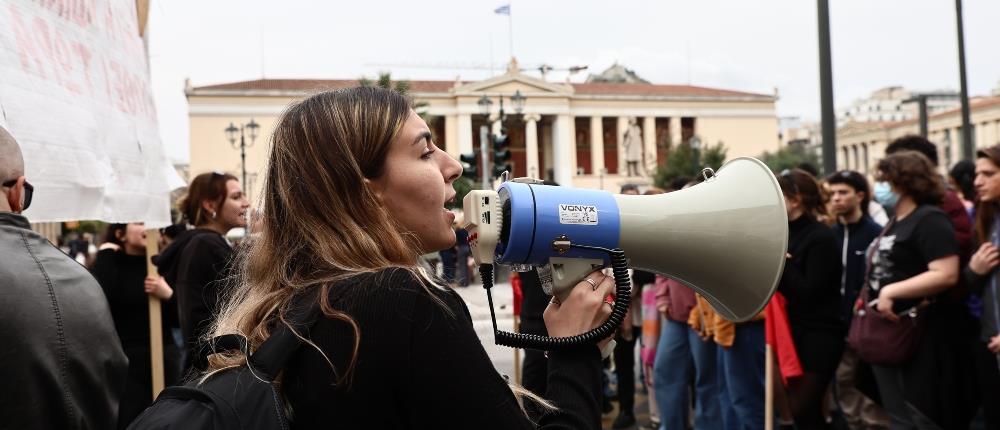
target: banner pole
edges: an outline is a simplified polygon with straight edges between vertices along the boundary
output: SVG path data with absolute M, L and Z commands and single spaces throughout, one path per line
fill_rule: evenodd
M 770 429 L 774 428 L 773 422 L 774 416 L 774 362 L 773 351 L 770 344 L 765 344 L 765 412 L 764 416 L 765 422 L 764 429 Z
M 150 349 L 152 376 L 152 394 L 154 400 L 164 388 L 164 366 L 161 309 L 161 302 L 159 298 L 151 294 L 148 297 L 150 340 Z M 158 253 L 159 235 L 159 229 L 148 229 L 146 235 L 147 275 L 152 276 L 158 276 L 157 268 L 152 261 L 152 256 Z

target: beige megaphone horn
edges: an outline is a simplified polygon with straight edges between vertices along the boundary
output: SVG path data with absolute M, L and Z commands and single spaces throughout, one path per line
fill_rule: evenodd
M 620 247 L 629 255 L 631 267 L 658 273 L 682 282 L 702 294 L 724 318 L 734 321 L 744 321 L 754 317 L 762 310 L 775 290 L 782 273 L 787 249 L 788 228 L 785 202 L 779 184 L 767 166 L 754 158 L 737 158 L 723 165 L 718 172 L 700 184 L 670 193 L 647 196 L 615 195 L 621 215 Z

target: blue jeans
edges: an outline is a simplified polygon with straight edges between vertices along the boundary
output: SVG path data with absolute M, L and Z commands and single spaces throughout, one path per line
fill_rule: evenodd
M 760 430 L 764 428 L 764 390 L 765 338 L 763 321 L 736 324 L 734 344 L 729 348 L 719 347 L 718 359 L 721 390 L 720 399 L 724 428 L 728 430 Z
M 660 412 L 661 421 L 660 430 L 677 429 L 686 429 L 688 421 L 687 414 L 690 405 L 688 382 L 694 373 L 695 415 L 694 429 L 718 429 L 722 427 L 722 419 L 720 415 L 719 392 L 716 364 L 716 347 L 713 341 L 704 341 L 686 324 L 663 318 L 661 318 L 661 334 L 659 339 L 653 373 L 657 405 Z

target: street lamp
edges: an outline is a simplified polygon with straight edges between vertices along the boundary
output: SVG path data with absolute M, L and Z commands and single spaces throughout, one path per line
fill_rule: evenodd
M 501 123 L 501 131 L 506 130 L 505 125 L 507 117 L 504 107 L 504 99 L 503 95 L 498 96 L 498 115 L 495 120 L 491 121 L 490 117 L 493 101 L 485 94 L 476 101 L 480 111 L 486 121 L 486 125 L 483 125 L 480 130 L 480 149 L 483 181 L 484 187 L 488 186 L 489 180 L 489 174 L 487 158 L 487 146 L 486 141 L 489 140 L 489 129 L 493 122 L 498 121 Z M 517 89 L 514 94 L 510 96 L 510 102 L 516 114 L 522 115 L 527 98 Z M 506 146 L 506 133 L 492 137 L 497 145 Z M 497 154 L 505 154 L 509 158 L 509 151 L 505 151 L 501 148 L 497 148 Z M 504 164 L 507 160 L 493 160 Z
M 484 95 L 477 102 L 480 109 L 480 112 L 483 116 L 488 118 L 491 110 L 491 106 L 493 102 L 490 100 L 488 96 Z
M 694 174 L 696 177 L 700 169 L 700 154 L 701 142 L 699 136 L 692 136 L 689 141 L 689 144 L 691 148 L 693 153 L 693 158 Z
M 241 162 L 241 183 L 245 188 L 247 185 L 245 155 L 246 148 L 253 146 L 258 135 L 260 125 L 251 118 L 249 123 L 243 124 L 237 127 L 232 121 L 224 131 L 232 147 L 240 150 Z M 239 138 L 239 143 L 237 143 L 237 133 Z M 246 142 L 248 136 L 249 138 L 249 144 Z
M 521 114 L 523 111 L 526 99 L 518 89 L 511 98 L 511 104 L 513 105 L 514 109 L 517 114 Z

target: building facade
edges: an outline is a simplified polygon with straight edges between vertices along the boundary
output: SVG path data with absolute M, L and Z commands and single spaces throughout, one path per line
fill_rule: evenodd
M 886 146 L 895 139 L 906 135 L 919 134 L 919 122 L 915 120 L 888 122 L 851 122 L 837 130 L 837 169 L 852 169 L 868 175 L 874 175 L 876 162 L 884 156 Z M 937 145 L 940 168 L 943 173 L 962 157 L 961 109 L 953 109 L 928 116 L 928 138 Z M 979 148 L 1000 144 L 1000 96 L 973 99 L 970 104 L 971 112 L 970 117 L 974 147 Z
M 696 135 L 706 144 L 723 143 L 728 149 L 728 157 L 753 156 L 779 148 L 774 96 L 693 86 L 634 83 L 554 83 L 519 73 L 515 63 L 506 74 L 480 81 L 410 81 L 410 94 L 421 107 L 437 145 L 455 157 L 463 153 L 479 153 L 480 127 L 500 128 L 494 121 L 499 100 L 503 99 L 509 115 L 504 125 L 510 138 L 512 175 L 553 179 L 563 185 L 614 190 L 624 183 L 650 183 L 655 168 L 666 161 L 669 144 L 684 141 Z M 240 154 L 227 141 L 224 130 L 230 123 L 245 124 L 252 119 L 260 124 L 259 136 L 246 155 L 248 189 L 253 199 L 257 194 L 266 162 L 269 137 L 282 111 L 291 103 L 319 91 L 356 86 L 357 80 L 292 80 L 268 79 L 186 88 L 190 123 L 190 175 L 216 170 L 240 173 Z M 626 152 L 622 144 L 632 119 L 641 129 L 640 175 L 626 176 L 626 157 L 634 158 L 636 150 Z M 527 99 L 520 114 L 511 111 L 510 97 L 518 91 Z M 493 117 L 482 116 L 478 100 L 485 95 L 493 101 Z
M 900 86 L 890 86 L 874 91 L 868 98 L 854 101 L 851 105 L 838 109 L 836 115 L 838 127 L 842 127 L 850 122 L 890 122 L 917 119 L 919 106 L 912 98 L 920 96 L 925 97 L 927 102 L 927 113 L 931 115 L 953 109 L 960 106 L 960 97 L 958 93 L 953 91 L 940 91 L 912 92 Z

